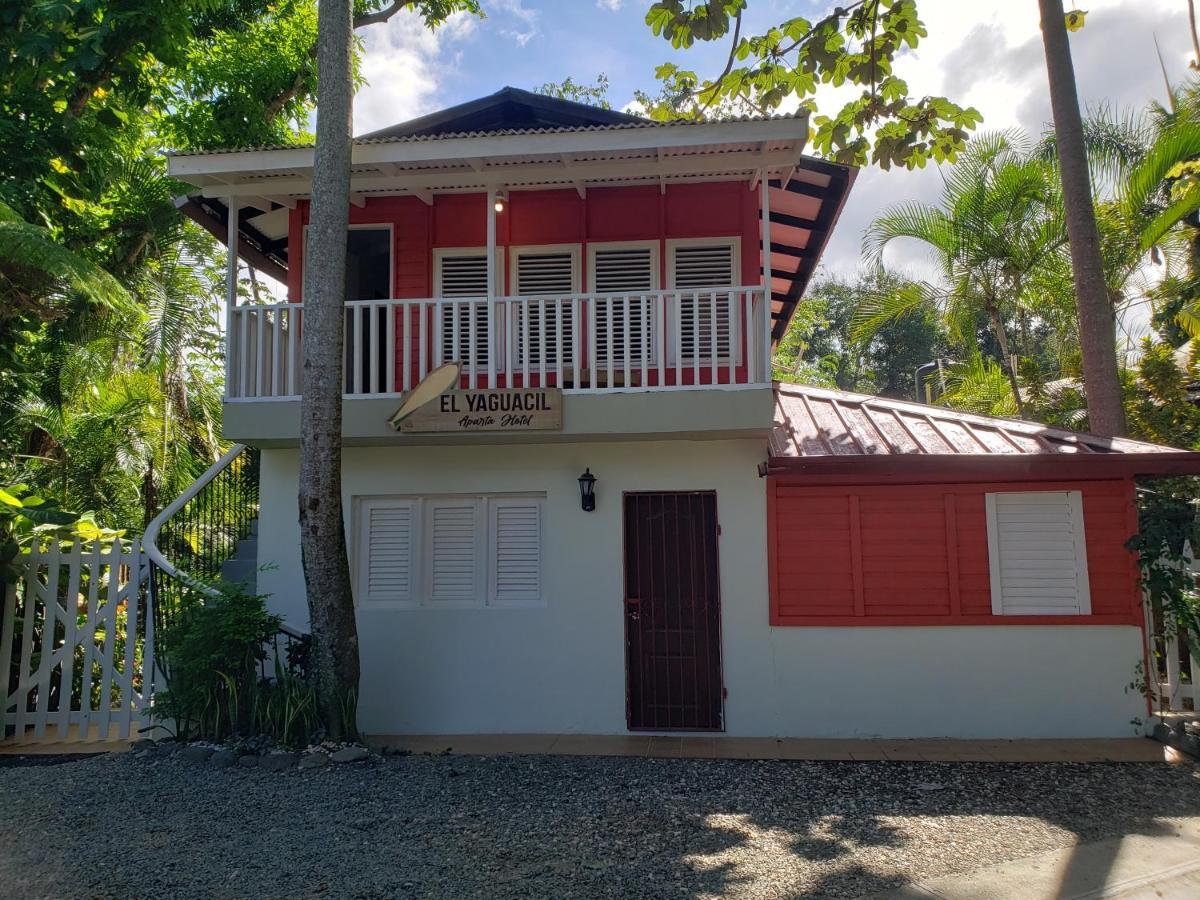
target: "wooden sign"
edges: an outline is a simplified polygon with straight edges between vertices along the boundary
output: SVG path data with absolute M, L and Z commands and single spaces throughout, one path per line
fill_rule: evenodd
M 444 432 L 531 431 L 560 430 L 562 426 L 562 394 L 559 388 L 534 388 L 530 389 L 474 389 L 445 391 L 400 421 L 399 430 L 403 432 Z

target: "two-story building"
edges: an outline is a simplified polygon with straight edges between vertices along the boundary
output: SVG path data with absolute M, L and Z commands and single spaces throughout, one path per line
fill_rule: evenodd
M 510 89 L 355 140 L 345 309 L 344 504 L 362 657 L 361 727 L 367 734 L 706 731 L 736 735 L 1029 737 L 1123 735 L 1146 705 L 1129 686 L 1145 653 L 1136 562 L 1123 546 L 1135 528 L 1132 476 L 1199 470 L 1196 454 L 877 398 L 771 383 L 771 349 L 787 329 L 855 178 L 855 170 L 805 156 L 806 117 L 664 124 Z M 310 146 L 173 154 L 170 174 L 196 187 L 183 207 L 252 263 L 288 284 L 287 303 L 229 305 L 224 436 L 262 449 L 258 587 L 294 626 L 308 624 L 296 516 L 305 238 L 314 153 Z M 409 391 L 444 362 L 461 363 L 460 383 L 393 427 L 389 420 Z

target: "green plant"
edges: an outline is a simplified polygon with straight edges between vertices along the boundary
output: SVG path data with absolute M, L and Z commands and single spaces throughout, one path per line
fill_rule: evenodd
M 13 583 L 23 574 L 20 556 L 26 552 L 35 538 L 64 539 L 77 537 L 83 541 L 108 540 L 119 538 L 123 533 L 98 527 L 92 513 L 82 515 L 61 509 L 55 500 L 42 497 L 30 492 L 26 484 L 12 484 L 0 488 L 0 573 L 3 583 Z
M 157 696 L 154 714 L 160 725 L 173 722 L 178 738 L 220 741 L 247 735 L 261 735 L 283 745 L 304 745 L 316 734 L 315 693 L 302 674 L 267 650 L 279 632 L 280 618 L 266 611 L 265 597 L 247 592 L 240 584 L 220 584 L 217 596 L 206 600 L 190 599 L 161 639 L 170 677 L 168 688 Z M 261 667 L 274 655 L 273 678 L 262 677 Z

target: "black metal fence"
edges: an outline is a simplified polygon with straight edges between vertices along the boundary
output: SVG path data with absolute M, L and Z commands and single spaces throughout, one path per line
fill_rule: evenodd
M 258 448 L 246 447 L 163 524 L 156 539 L 156 546 L 183 577 L 174 578 L 153 565 L 152 574 L 158 628 L 165 634 L 190 592 L 219 580 L 223 564 L 233 556 L 239 542 L 249 536 L 259 513 L 259 471 L 260 454 Z

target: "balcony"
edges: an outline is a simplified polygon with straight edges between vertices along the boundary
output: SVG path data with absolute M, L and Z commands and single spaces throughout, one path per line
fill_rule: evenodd
M 417 384 L 431 369 L 451 360 L 462 363 L 461 387 L 494 388 L 554 387 L 577 393 L 739 388 L 770 385 L 769 344 L 762 287 L 725 287 L 700 290 L 662 291 L 632 294 L 357 301 L 345 303 L 345 397 L 397 397 Z M 231 312 L 226 400 L 240 401 L 299 397 L 303 389 L 300 334 L 303 326 L 303 304 L 237 305 Z
M 564 392 L 565 425 L 560 439 L 593 435 L 646 434 L 710 436 L 706 432 L 749 434 L 766 428 L 770 420 L 770 348 L 768 308 L 760 285 L 625 294 L 372 300 L 345 303 L 344 372 L 346 441 L 378 442 L 398 437 L 386 429 L 386 419 L 400 397 L 435 367 L 450 360 L 462 363 L 461 388 L 558 388 Z M 291 445 L 298 437 L 299 398 L 303 390 L 302 343 L 304 304 L 237 305 L 229 313 L 225 436 L 266 445 Z M 744 394 L 759 389 L 753 402 Z

